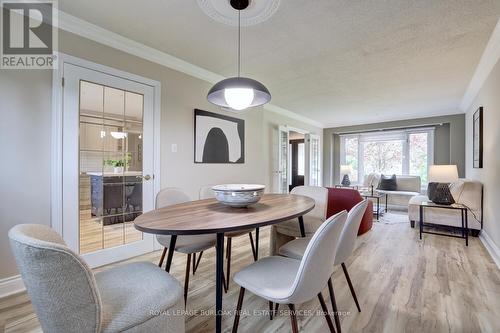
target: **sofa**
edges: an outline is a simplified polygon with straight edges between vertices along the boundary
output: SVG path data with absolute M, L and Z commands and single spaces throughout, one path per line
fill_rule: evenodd
M 326 191 L 320 191 L 327 197 L 323 200 L 315 200 L 321 204 L 317 204 L 314 210 L 304 216 L 304 223 L 306 236 L 312 236 L 321 223 L 331 216 L 343 210 L 349 210 L 363 200 L 358 191 L 346 188 L 326 188 Z M 271 255 L 276 255 L 280 247 L 286 243 L 300 236 L 300 232 L 298 219 L 292 219 L 272 226 L 271 232 L 270 249 Z M 368 205 L 358 230 L 358 235 L 365 233 L 372 228 L 373 220 L 373 202 L 369 201 Z M 326 199 L 326 208 L 320 203 Z
M 477 236 L 482 228 L 482 210 L 483 188 L 482 184 L 476 181 L 464 179 L 460 179 L 450 185 L 450 191 L 456 203 L 462 204 L 468 207 L 467 217 L 468 219 L 468 225 L 472 235 Z M 424 214 L 423 219 L 425 223 L 448 226 L 455 227 L 461 227 L 461 212 L 458 210 L 443 209 L 430 207 L 424 209 Z M 426 195 L 419 195 L 411 198 L 409 204 L 408 215 L 411 227 L 415 227 L 415 222 L 419 222 L 419 207 L 421 202 L 430 200 Z
M 404 175 L 396 175 L 397 191 L 376 190 L 381 193 L 387 194 L 388 204 L 388 208 L 399 210 L 407 210 L 409 201 L 412 197 L 420 195 L 421 191 L 421 180 L 420 176 Z M 380 181 L 380 174 L 372 173 L 365 177 L 363 185 L 364 187 L 377 189 Z M 385 198 L 380 201 L 384 202 Z

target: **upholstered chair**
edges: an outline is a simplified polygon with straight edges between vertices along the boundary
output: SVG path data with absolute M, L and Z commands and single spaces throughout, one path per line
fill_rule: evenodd
M 175 245 L 175 251 L 186 254 L 187 256 L 184 286 L 184 300 L 186 305 L 189 285 L 189 281 L 191 262 L 193 263 L 193 274 L 194 274 L 199 263 L 203 252 L 204 251 L 215 246 L 216 242 L 216 235 L 212 234 L 208 234 L 206 235 L 188 235 L 178 236 Z M 190 201 L 190 198 L 178 188 L 165 188 L 158 193 L 156 199 L 156 209 L 165 207 Z M 169 249 L 171 236 L 167 235 L 157 235 L 156 237 L 158 241 L 164 248 L 163 252 L 160 259 L 159 265 L 161 268 L 166 254 Z M 200 253 L 197 261 L 196 259 L 196 253 Z
M 232 238 L 239 237 L 248 234 L 253 256 L 255 262 L 258 258 L 259 234 L 259 227 L 254 230 L 256 234 L 255 239 L 255 244 L 252 233 L 253 229 L 248 229 L 225 233 L 226 241 L 226 272 L 224 275 L 224 285 L 223 283 L 224 290 L 227 294 L 231 277 L 230 276 L 231 260 Z M 200 189 L 199 196 L 199 200 L 214 198 L 214 193 L 211 186 L 205 186 Z
M 176 315 L 183 310 L 182 288 L 177 280 L 153 264 L 146 262 L 138 262 L 118 266 L 94 274 L 82 258 L 68 248 L 61 237 L 53 230 L 46 226 L 34 224 L 15 225 L 9 232 L 10 243 L 24 283 L 42 328 L 44 332 L 58 333 L 77 332 L 184 332 L 185 325 L 183 315 Z
M 359 312 L 361 311 L 355 292 L 346 267 L 345 263 L 352 253 L 355 247 L 359 227 L 364 214 L 368 205 L 368 200 L 365 199 L 353 207 L 349 212 L 347 217 L 347 221 L 342 231 L 335 257 L 334 266 L 341 265 L 348 283 L 352 295 Z M 289 258 L 300 259 L 302 258 L 311 240 L 310 236 L 296 239 L 286 244 L 279 249 L 279 254 Z M 335 300 L 333 285 L 331 279 L 329 279 L 328 284 L 332 306 L 335 313 L 335 320 L 338 332 L 341 331 L 337 308 Z
M 327 188 L 316 186 L 297 186 L 292 189 L 290 193 L 291 194 L 301 195 L 309 197 L 315 200 L 315 206 L 313 210 L 303 216 L 305 232 L 306 236 L 312 236 L 317 229 L 326 219 L 328 192 Z M 270 253 L 273 254 L 277 254 L 280 247 L 284 244 L 296 238 L 301 236 L 298 220 L 297 218 L 272 226 L 271 230 Z
M 305 250 L 303 257 L 299 260 L 291 258 L 276 256 L 266 257 L 248 266 L 235 274 L 234 281 L 241 286 L 233 328 L 233 332 L 237 331 L 245 289 L 267 300 L 271 303 L 282 304 L 287 304 L 290 309 L 292 332 L 298 332 L 295 305 L 307 302 L 318 296 L 318 298 L 331 332 L 335 331 L 325 302 L 321 292 L 326 285 L 333 271 L 333 267 L 339 239 L 348 214 L 344 211 L 333 216 L 323 223 L 319 227 L 312 237 Z

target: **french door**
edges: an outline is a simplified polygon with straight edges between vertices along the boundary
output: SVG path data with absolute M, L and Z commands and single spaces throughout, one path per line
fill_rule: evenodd
M 63 120 L 62 151 L 63 161 L 62 172 L 63 176 L 62 193 L 62 224 L 63 238 L 72 249 L 83 256 L 91 266 L 97 266 L 124 259 L 154 250 L 153 236 L 139 232 L 133 227 L 133 220 L 143 212 L 153 209 L 155 192 L 153 179 L 154 175 L 154 87 L 125 78 L 70 63 L 63 63 Z
M 305 184 L 309 186 L 321 186 L 321 161 L 320 140 L 318 135 L 309 133 L 305 135 L 305 162 L 306 160 L 305 169 Z
M 285 126 L 279 126 L 278 131 L 278 147 L 277 151 L 278 155 L 278 169 L 275 173 L 275 177 L 277 180 L 277 187 L 278 193 L 288 193 L 289 186 L 290 182 L 289 157 L 290 154 L 289 149 L 289 129 Z
M 278 126 L 278 136 L 276 154 L 277 152 L 277 165 L 275 169 L 274 176 L 275 191 L 279 193 L 288 193 L 291 182 L 290 144 L 289 146 L 290 139 L 289 128 L 286 126 Z M 321 175 L 321 152 L 320 139 L 318 135 L 310 133 L 304 134 L 305 151 L 304 158 L 305 162 L 304 175 L 304 184 L 308 186 L 322 186 Z

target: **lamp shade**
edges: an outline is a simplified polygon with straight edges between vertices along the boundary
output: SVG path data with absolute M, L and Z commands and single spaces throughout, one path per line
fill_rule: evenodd
M 429 182 L 446 183 L 450 183 L 454 182 L 458 180 L 458 171 L 456 165 L 432 165 L 429 167 L 428 176 Z
M 353 171 L 351 166 L 349 165 L 341 165 L 340 168 L 340 174 L 343 175 L 350 175 L 352 172 Z
M 208 101 L 216 105 L 223 107 L 228 107 L 237 110 L 242 110 L 249 107 L 259 106 L 268 103 L 271 99 L 271 95 L 267 88 L 261 83 L 253 79 L 242 77 L 232 77 L 218 82 L 210 89 L 207 95 Z

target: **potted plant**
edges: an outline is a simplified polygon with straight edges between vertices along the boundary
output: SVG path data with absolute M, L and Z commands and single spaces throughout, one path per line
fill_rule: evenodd
M 128 157 L 127 159 L 111 160 L 106 160 L 104 163 L 105 165 L 113 167 L 113 172 L 116 173 L 123 173 L 124 171 L 125 166 L 128 164 Z

